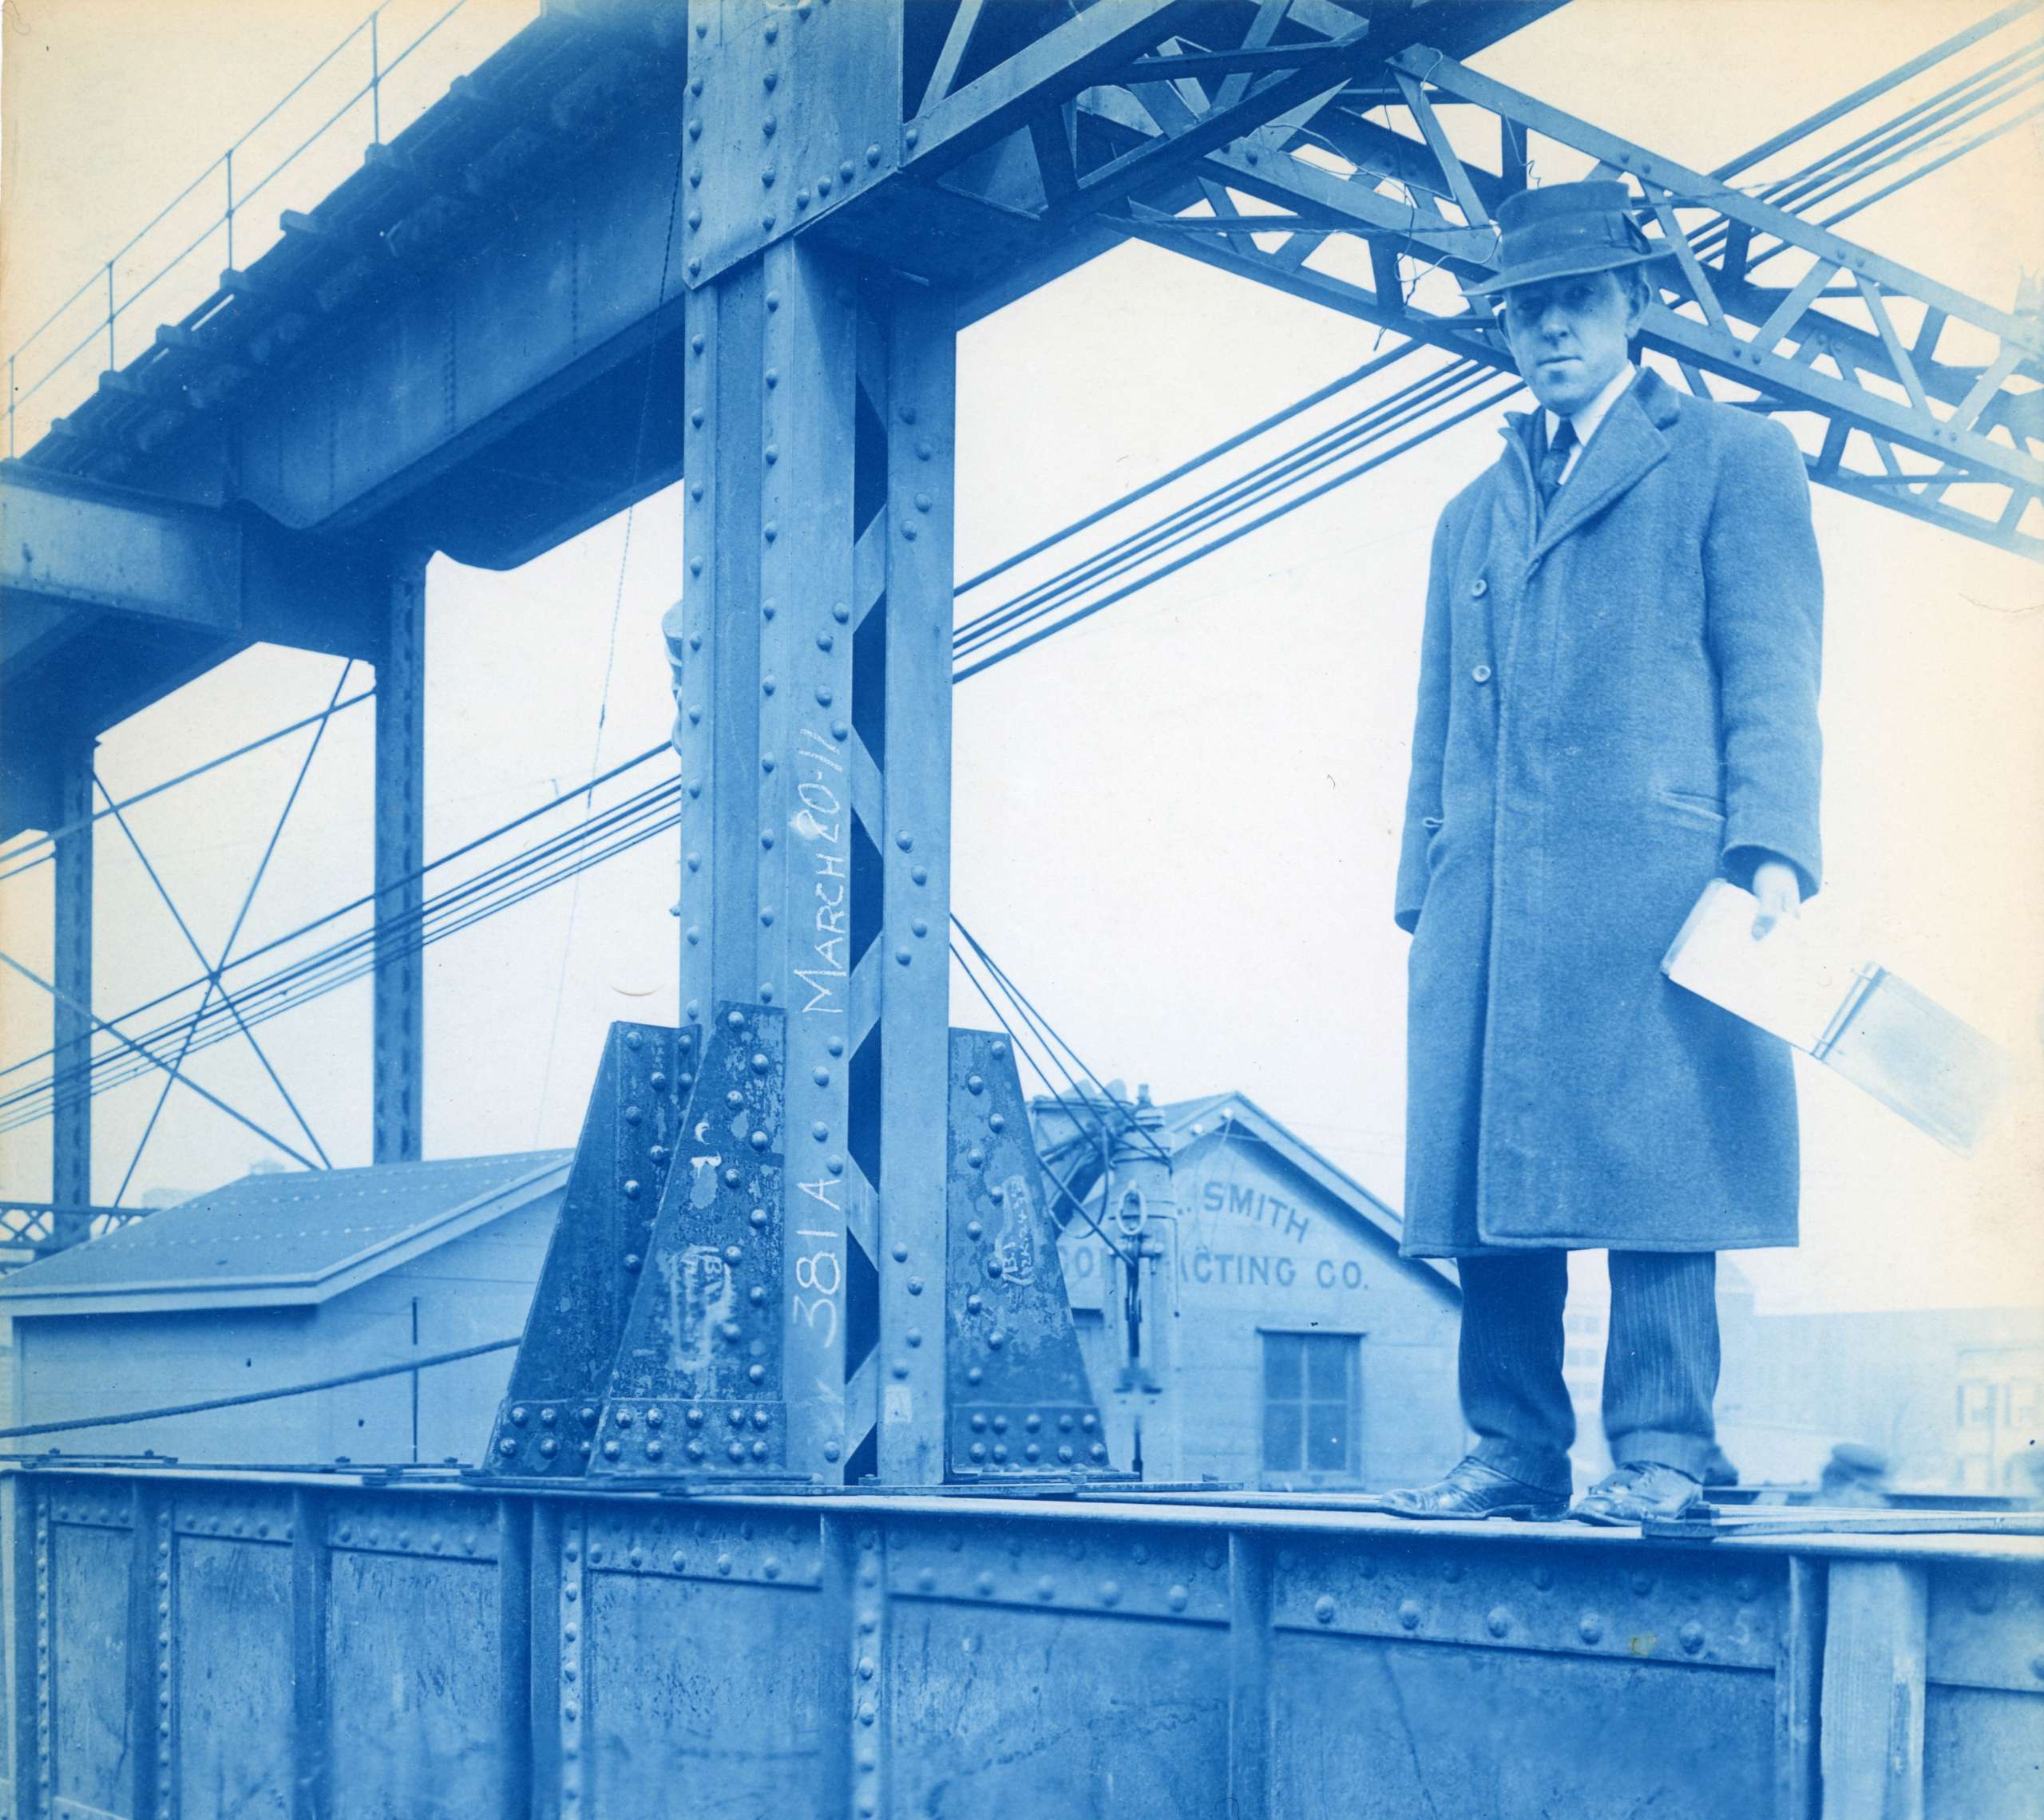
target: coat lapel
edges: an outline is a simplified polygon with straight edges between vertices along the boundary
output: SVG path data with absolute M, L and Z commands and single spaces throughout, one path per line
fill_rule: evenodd
M 1614 402 L 1537 529 L 1531 560 L 1537 564 L 1547 552 L 1626 492 L 1669 455 L 1669 445 L 1662 430 L 1677 410 L 1674 396 L 1658 375 L 1649 371 Z

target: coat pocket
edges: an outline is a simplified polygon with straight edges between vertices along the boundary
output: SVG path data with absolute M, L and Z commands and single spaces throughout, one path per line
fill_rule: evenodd
M 1721 827 L 1726 819 L 1723 802 L 1713 794 L 1662 788 L 1656 791 L 1656 801 L 1681 815 Z

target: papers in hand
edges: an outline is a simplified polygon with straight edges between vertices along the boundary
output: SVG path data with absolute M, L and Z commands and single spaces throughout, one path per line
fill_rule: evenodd
M 1757 904 L 1752 895 L 1721 879 L 1709 884 L 1663 959 L 1662 971 L 1671 980 L 1791 1043 L 1842 1074 L 1947 1145 L 1964 1154 L 1974 1148 L 2009 1077 L 2009 1059 L 1998 1046 L 1947 1010 L 1876 964 L 1854 963 L 1809 933 L 1800 920 L 1785 920 L 1759 941 L 1752 934 Z

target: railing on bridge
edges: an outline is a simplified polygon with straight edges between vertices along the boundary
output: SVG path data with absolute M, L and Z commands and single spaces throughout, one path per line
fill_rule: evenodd
M 284 213 L 311 208 L 358 165 L 367 149 L 403 129 L 443 96 L 450 83 L 544 12 L 545 0 L 383 0 L 220 156 L 109 255 L 7 354 L 7 456 L 30 449 L 53 421 L 76 406 L 146 340 L 157 322 L 172 324 L 216 290 L 221 268 L 244 268 L 283 236 Z M 131 311 L 148 305 L 140 330 L 129 320 Z
M 1683 1545 L 1574 1525 L 1416 1525 L 1332 1509 L 1198 1502 L 884 1496 L 710 1499 L 489 1490 L 454 1481 L 75 1468 L 12 1473 L 11 1713 L 0 1810 L 26 1820 L 117 1814 L 149 1820 L 274 1813 L 626 1820 L 659 1814 L 1205 1817 L 1610 1816 L 1678 1810 L 1695 1820 L 2044 1814 L 2044 1786 L 2022 1779 L 2044 1717 L 2044 1662 L 2034 1624 L 2044 1541 L 2013 1536 L 1780 1536 Z
M 147 1216 L 151 1209 L 78 1205 L 7 1199 L 0 1201 L 0 1271 L 104 1234 Z

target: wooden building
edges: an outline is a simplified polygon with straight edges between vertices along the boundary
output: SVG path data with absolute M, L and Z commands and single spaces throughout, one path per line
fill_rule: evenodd
M 1243 1094 L 1234 1093 L 1139 1111 L 1151 1139 L 1101 1181 L 1084 1133 L 1087 1116 L 1056 1101 L 1033 1109 L 1048 1165 L 1080 1191 L 1104 1238 L 1068 1205 L 1060 1252 L 1081 1341 L 1118 1465 L 1140 1452 L 1146 1477 L 1162 1482 L 1211 1476 L 1254 1488 L 1378 1488 L 1432 1479 L 1462 1456 L 1465 1439 L 1455 1387 L 1460 1292 L 1452 1264 L 1398 1256 L 1398 1214 Z M 1142 1293 L 1131 1310 L 1127 1259 L 1142 1251 Z
M 0 1284 L 0 1316 L 10 1316 L 14 1349 L 12 1418 L 21 1424 L 147 1409 L 309 1382 L 510 1338 L 521 1333 L 567 1177 L 569 1152 L 542 1152 L 319 1172 L 252 1175 L 17 1272 Z M 14 1445 L 81 1453 L 158 1453 L 196 1462 L 473 1461 L 483 1445 L 513 1355 L 505 1349 L 462 1361 L 309 1394 L 121 1426 L 89 1428 Z

